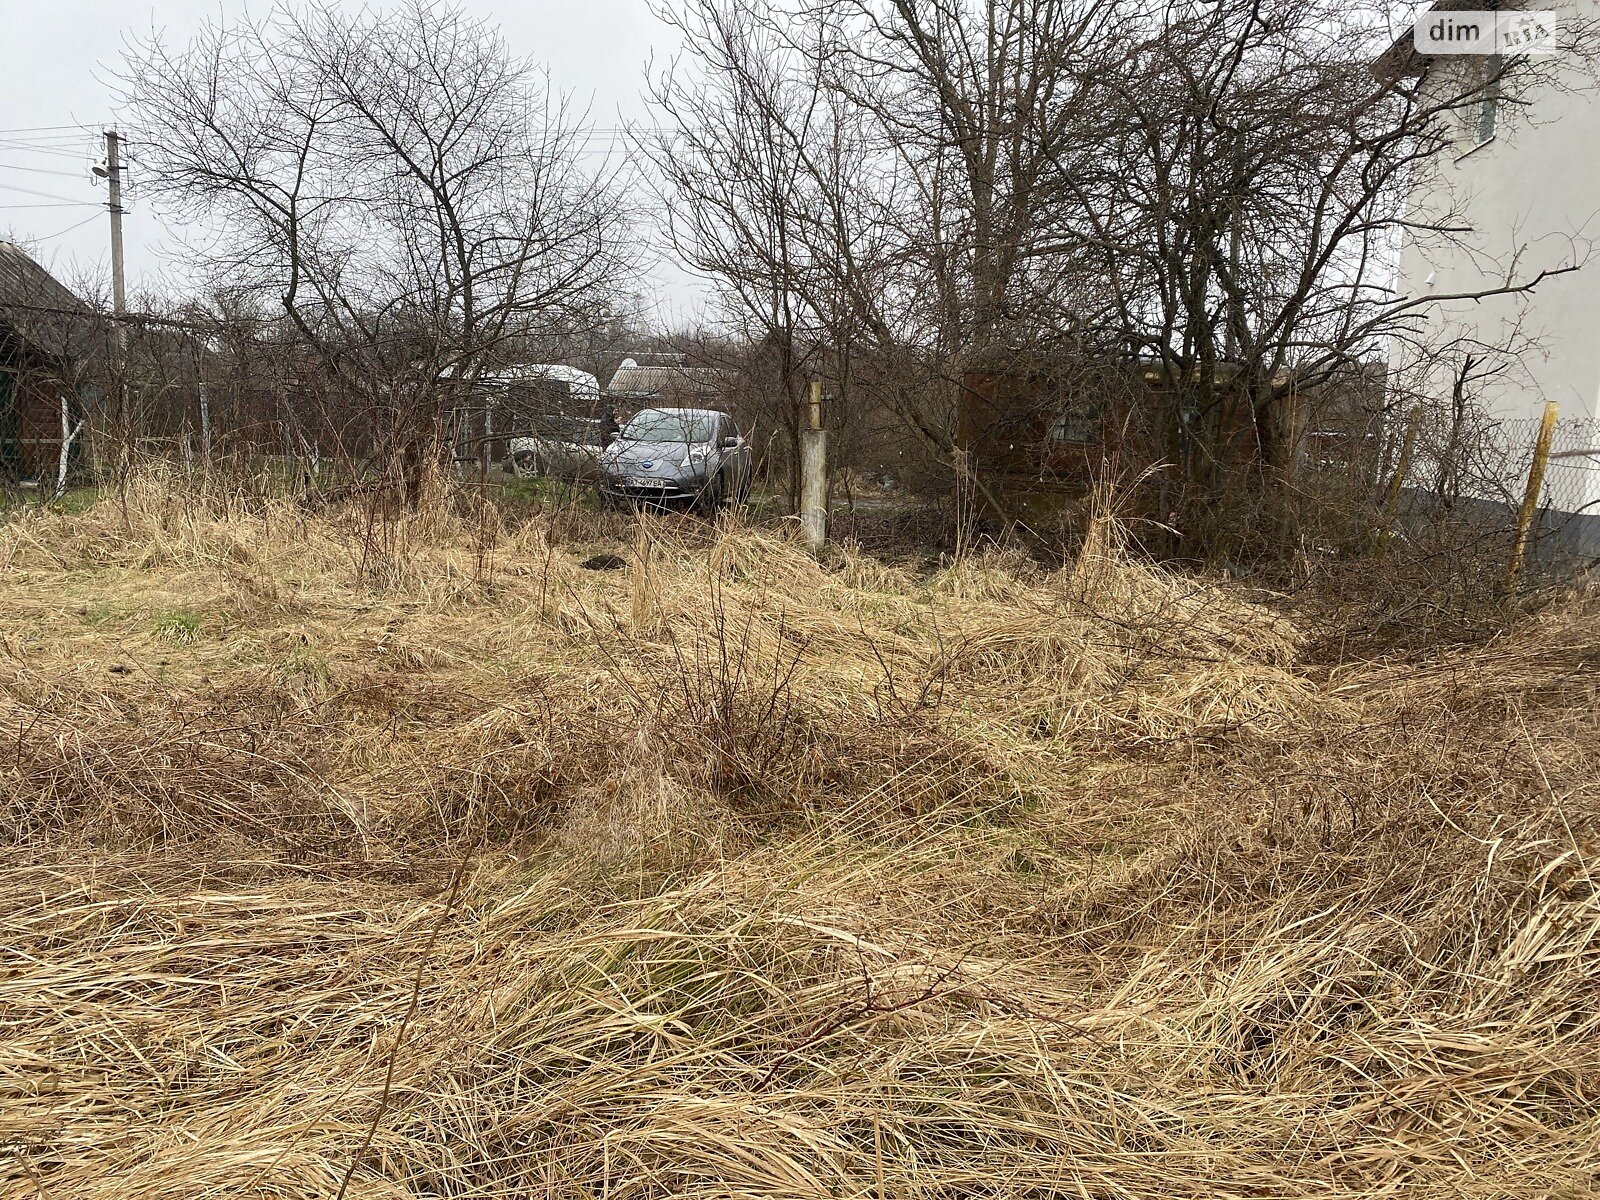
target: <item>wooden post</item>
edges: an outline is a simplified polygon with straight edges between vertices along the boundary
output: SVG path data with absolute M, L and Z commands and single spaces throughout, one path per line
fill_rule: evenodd
M 803 544 L 813 552 L 819 552 L 827 540 L 827 435 L 822 418 L 822 384 L 818 379 L 811 382 L 805 422 L 801 432 L 801 478 L 800 515 Z
M 1374 559 L 1382 558 L 1391 537 L 1399 500 L 1414 451 L 1421 425 L 1422 411 L 1418 409 L 1413 411 L 1407 425 L 1396 464 L 1386 491 L 1383 513 L 1373 552 Z
M 1516 536 L 1507 569 L 1506 592 L 1515 592 L 1521 579 L 1533 522 L 1538 509 L 1538 503 L 1559 412 L 1558 403 L 1546 402 L 1535 444 L 1526 488 L 1518 519 Z

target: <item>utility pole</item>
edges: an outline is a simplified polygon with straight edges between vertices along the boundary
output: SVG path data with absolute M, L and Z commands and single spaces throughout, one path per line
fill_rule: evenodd
M 116 383 L 118 402 L 117 425 L 121 438 L 120 454 L 123 460 L 120 466 L 126 466 L 127 447 L 127 360 L 126 301 L 122 225 L 122 171 L 120 157 L 119 135 L 115 129 L 105 131 L 106 161 L 103 171 L 108 181 L 108 209 L 110 218 Z
M 115 129 L 105 131 L 106 157 L 106 172 L 108 180 L 114 314 L 117 322 L 119 346 L 126 340 L 122 332 L 126 306 L 122 225 L 123 210 L 121 202 L 121 169 L 119 147 L 119 135 Z

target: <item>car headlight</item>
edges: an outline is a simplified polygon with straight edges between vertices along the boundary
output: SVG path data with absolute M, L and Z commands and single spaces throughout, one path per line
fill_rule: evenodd
M 702 446 L 690 446 L 680 460 L 678 466 L 685 468 L 694 468 L 704 466 L 709 457 L 710 448 Z

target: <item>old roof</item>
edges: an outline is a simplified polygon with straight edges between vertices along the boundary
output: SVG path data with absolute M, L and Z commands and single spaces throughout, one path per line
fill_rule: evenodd
M 568 384 L 574 400 L 592 402 L 598 399 L 599 393 L 598 379 L 592 373 L 563 364 L 535 364 L 506 369 L 502 375 L 509 383 L 524 380 L 546 380 Z
M 1421 76 L 1427 65 L 1427 57 L 1415 49 L 1412 29 L 1408 26 L 1373 63 L 1370 69 L 1379 80 L 1391 83 L 1397 79 Z M 1517 9 L 1523 6 L 1521 0 L 1433 0 L 1435 2 L 1418 7 L 1413 15 L 1415 19 L 1421 19 L 1424 13 L 1475 10 Z
M 641 366 L 630 361 L 618 367 L 611 379 L 607 390 L 613 394 L 648 397 L 669 394 L 686 394 L 705 395 L 717 392 L 724 386 L 725 374 L 717 368 L 678 366 Z
M 22 248 L 8 241 L 0 241 L 0 320 L 32 347 L 54 358 L 105 354 L 109 345 L 109 325 L 95 310 L 59 281 Z

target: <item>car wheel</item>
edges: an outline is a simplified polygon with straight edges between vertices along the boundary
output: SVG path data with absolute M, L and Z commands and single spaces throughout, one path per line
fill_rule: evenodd
M 705 515 L 714 515 L 722 506 L 725 494 L 722 477 L 718 475 L 707 482 L 696 497 L 693 507 Z
M 515 452 L 512 456 L 513 473 L 520 478 L 527 478 L 536 477 L 542 474 L 542 466 L 536 453 L 524 450 Z

